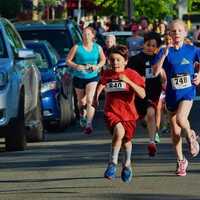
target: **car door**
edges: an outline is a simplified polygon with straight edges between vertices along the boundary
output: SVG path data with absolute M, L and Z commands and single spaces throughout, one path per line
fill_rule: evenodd
M 17 57 L 19 48 L 20 49 L 25 48 L 25 47 L 22 41 L 18 35 L 15 31 L 10 23 L 6 22 L 5 23 L 5 30 L 7 34 L 7 38 L 13 52 L 14 63 L 13 61 L 14 68 L 13 72 L 17 74 L 16 75 L 21 83 L 24 87 L 25 91 L 25 113 L 26 113 L 31 110 L 34 102 L 33 101 L 34 94 L 33 81 L 35 80 L 33 80 L 35 76 L 33 68 L 33 61 L 30 59 L 18 59 Z

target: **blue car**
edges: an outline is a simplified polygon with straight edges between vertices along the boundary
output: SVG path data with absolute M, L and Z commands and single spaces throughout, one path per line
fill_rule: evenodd
M 70 124 L 75 117 L 74 110 L 73 88 L 71 79 L 71 76 L 67 72 L 63 73 L 64 69 L 60 63 L 60 58 L 55 50 L 48 41 L 42 40 L 32 40 L 30 41 L 25 41 L 26 47 L 33 50 L 41 56 L 42 60 L 38 65 L 39 70 L 41 74 L 42 80 L 41 90 L 42 102 L 42 108 L 44 128 L 49 131 L 54 130 L 62 131 Z

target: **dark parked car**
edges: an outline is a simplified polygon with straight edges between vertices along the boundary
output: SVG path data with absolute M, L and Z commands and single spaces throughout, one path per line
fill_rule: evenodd
M 15 26 L 20 34 L 23 40 L 47 40 L 56 50 L 60 56 L 61 58 L 60 65 L 64 66 L 65 64 L 65 60 L 68 53 L 72 46 L 77 43 L 82 42 L 82 34 L 79 28 L 76 23 L 72 20 L 65 20 L 61 21 L 43 22 L 35 23 L 31 22 L 29 23 L 25 22 L 15 23 Z M 72 75 L 70 74 L 70 70 L 65 65 L 66 70 L 64 76 L 65 76 L 66 84 L 67 82 L 69 87 L 68 91 L 72 90 L 71 89 L 72 81 Z M 74 104 L 76 105 L 70 108 L 69 114 L 74 112 L 74 108 L 75 106 L 75 112 L 77 115 L 78 111 L 76 103 Z M 76 101 L 76 96 L 74 96 L 74 101 L 75 103 Z M 75 94 L 73 92 L 71 95 Z
M 24 150 L 25 146 L 26 146 L 27 138 L 32 141 L 39 141 L 43 140 L 43 131 L 40 102 L 40 95 L 41 77 L 39 72 L 36 66 L 36 55 L 32 50 L 26 49 L 24 44 L 20 36 L 11 22 L 4 18 L 0 18 L 0 88 L 0 136 L 5 138 L 6 150 L 10 151 L 17 150 Z
M 72 111 L 74 110 L 73 89 L 72 85 L 69 85 L 68 81 L 68 77 L 66 77 L 66 73 L 63 77 L 60 67 L 59 69 L 59 61 L 60 57 L 56 51 L 49 42 L 43 40 L 37 41 L 39 40 L 33 40 L 29 41 L 25 41 L 26 47 L 33 50 L 41 55 L 42 61 L 38 65 L 39 70 L 41 74 L 42 79 L 41 90 L 42 104 L 42 108 L 44 127 L 48 130 L 54 129 L 61 131 L 73 120 L 75 115 Z

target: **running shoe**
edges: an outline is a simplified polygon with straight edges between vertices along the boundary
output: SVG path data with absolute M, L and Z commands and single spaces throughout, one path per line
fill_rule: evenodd
M 105 172 L 104 173 L 104 177 L 111 180 L 115 178 L 116 176 L 116 170 L 117 172 L 116 164 L 112 163 L 109 163 L 109 164 Z
M 126 183 L 130 183 L 132 179 L 133 175 L 132 168 L 130 167 L 123 167 L 121 174 L 121 177 L 122 181 Z
M 93 131 L 92 125 L 90 124 L 88 125 L 84 128 L 84 133 L 88 135 L 92 133 Z
M 147 149 L 148 147 L 148 152 L 149 156 L 153 157 L 154 156 L 155 156 L 157 150 L 156 145 L 155 143 L 151 142 L 150 144 L 149 142 Z
M 156 132 L 155 137 L 155 141 L 156 143 L 160 143 L 160 138 L 158 132 Z
M 192 134 L 190 138 L 187 139 L 189 145 L 189 149 L 192 156 L 192 157 L 196 157 L 198 154 L 200 149 L 199 144 L 197 138 L 198 140 L 198 137 L 195 132 L 195 131 L 192 130 Z
M 93 130 L 92 126 L 87 126 L 85 127 L 83 132 L 87 135 L 90 135 L 91 134 Z
M 182 159 L 184 160 L 177 161 L 177 165 L 176 174 L 178 176 L 186 176 L 187 173 L 186 172 L 188 166 L 188 162 L 186 158 Z
M 87 124 L 87 120 L 86 117 L 82 116 L 80 116 L 80 121 L 79 119 L 80 126 L 81 128 L 85 128 Z

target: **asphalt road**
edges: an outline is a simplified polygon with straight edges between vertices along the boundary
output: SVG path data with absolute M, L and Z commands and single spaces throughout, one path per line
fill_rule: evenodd
M 52 133 L 46 134 L 45 142 L 41 143 L 32 143 L 28 145 L 28 149 L 22 152 L 0 152 L 0 200 L 52 200 L 142 200 L 200 200 L 200 155 L 192 160 L 187 152 L 188 149 L 185 143 L 184 150 L 189 162 L 188 175 L 185 177 L 177 177 L 174 173 L 176 166 L 176 161 L 168 134 L 161 136 L 161 142 L 158 147 L 159 151 L 156 157 L 150 158 L 147 153 L 147 141 L 146 130 L 140 126 L 138 127 L 136 137 L 133 141 L 134 145 L 132 159 L 133 157 L 133 164 L 134 176 L 133 180 L 129 185 L 122 182 L 120 177 L 121 167 L 119 163 L 116 180 L 110 181 L 102 177 L 107 164 L 110 147 L 111 138 L 104 124 L 102 111 L 98 111 L 95 118 L 95 130 L 93 134 L 89 136 L 83 134 L 79 128 L 78 124 L 74 124 L 63 133 Z M 200 116 L 199 118 L 200 105 L 195 103 L 191 116 L 191 121 L 196 130 L 200 129 Z

